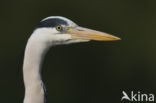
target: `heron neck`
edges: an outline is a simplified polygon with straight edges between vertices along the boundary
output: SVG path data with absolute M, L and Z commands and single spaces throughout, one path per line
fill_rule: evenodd
M 46 53 L 46 51 L 47 51 L 49 47 L 44 43 L 38 40 L 36 40 L 32 35 L 28 41 L 25 52 L 24 58 L 23 71 L 23 75 L 25 88 L 25 92 L 24 103 L 44 103 L 45 101 L 43 84 L 42 80 L 41 71 L 42 62 Z

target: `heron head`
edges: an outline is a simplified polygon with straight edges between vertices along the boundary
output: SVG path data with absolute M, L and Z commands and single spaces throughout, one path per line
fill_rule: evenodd
M 42 38 L 43 39 L 47 41 L 51 41 L 56 44 L 65 44 L 74 43 L 83 42 L 87 42 L 91 40 L 102 41 L 110 41 L 119 40 L 121 39 L 117 37 L 106 33 L 90 29 L 78 26 L 77 24 L 70 20 L 64 17 L 56 16 L 52 16 L 44 19 L 39 23 L 35 31 L 35 32 L 39 32 L 36 34 L 40 34 Z

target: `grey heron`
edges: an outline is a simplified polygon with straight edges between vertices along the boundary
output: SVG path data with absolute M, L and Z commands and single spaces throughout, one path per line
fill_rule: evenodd
M 41 70 L 42 62 L 46 53 L 50 47 L 52 47 L 56 45 L 68 44 L 75 43 L 83 42 L 87 42 L 91 40 L 102 41 L 108 41 L 119 40 L 121 39 L 117 37 L 106 33 L 81 27 L 72 21 L 64 17 L 58 16 L 50 16 L 40 21 L 40 22 L 35 29 L 29 39 L 27 43 L 24 56 L 23 71 L 23 76 L 25 88 L 25 92 L 24 103 L 45 103 L 45 90 L 44 85 L 42 81 Z

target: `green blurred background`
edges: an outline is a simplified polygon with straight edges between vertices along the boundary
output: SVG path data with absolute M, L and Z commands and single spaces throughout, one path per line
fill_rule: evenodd
M 1 103 L 23 103 L 24 89 L 22 77 L 22 71 L 23 51 L 27 41 L 33 30 L 40 20 L 48 16 L 56 16 L 54 15 L 64 16 L 74 21 L 79 25 L 90 28 L 106 32 L 111 33 L 122 38 L 122 41 L 110 42 L 94 42 L 75 44 L 55 47 L 50 50 L 46 56 L 43 67 L 43 79 L 47 88 L 47 103 L 103 103 L 107 102 L 112 103 L 120 103 L 123 90 L 129 93 L 132 91 L 139 91 L 142 93 L 151 93 L 156 94 L 156 21 L 156 0 L 9 0 L 2 0 L 0 4 L 1 19 L 0 28 L 0 48 L 0 99 Z

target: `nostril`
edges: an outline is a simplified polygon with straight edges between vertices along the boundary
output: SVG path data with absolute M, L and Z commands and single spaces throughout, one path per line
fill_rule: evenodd
M 85 30 L 79 29 L 76 30 L 80 31 L 84 31 Z

